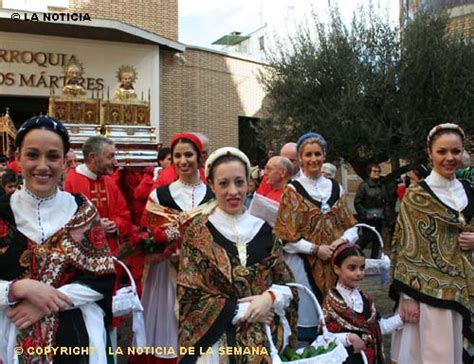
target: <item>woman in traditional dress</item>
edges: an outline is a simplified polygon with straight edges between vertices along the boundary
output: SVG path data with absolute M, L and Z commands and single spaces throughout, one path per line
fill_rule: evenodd
M 401 331 L 394 333 L 392 341 L 392 361 L 405 364 L 426 363 L 446 363 L 459 364 L 463 362 L 463 335 L 472 342 L 474 334 L 470 328 L 473 309 L 474 285 L 472 248 L 474 248 L 474 232 L 472 220 L 474 213 L 474 198 L 468 182 L 456 180 L 456 170 L 460 165 L 463 152 L 464 132 L 457 124 L 440 124 L 429 132 L 427 140 L 428 153 L 434 168 L 424 181 L 412 183 L 404 196 L 392 245 L 392 257 L 393 283 L 391 287 L 391 295 L 399 304 L 400 315 L 408 322 Z M 466 351 L 464 361 L 472 363 L 469 358 Z
M 72 195 L 57 188 L 63 170 L 65 157 L 70 145 L 66 128 L 57 120 L 44 115 L 27 120 L 19 130 L 16 137 L 17 157 L 24 179 L 24 188 L 0 199 L 0 293 L 0 362 L 7 364 L 14 363 L 51 363 L 106 363 L 106 325 L 110 323 L 112 292 L 115 276 L 114 265 L 97 212 L 92 203 L 81 195 Z M 58 348 L 54 353 L 35 349 L 47 349 Z M 80 348 L 80 352 L 71 352 L 75 348 Z
M 304 285 L 314 293 L 321 304 L 328 290 L 335 286 L 336 278 L 330 262 L 330 258 L 336 246 L 344 242 L 354 242 L 358 238 L 356 229 L 349 229 L 355 221 L 345 202 L 343 189 L 335 180 L 324 177 L 321 170 L 327 150 L 327 144 L 324 138 L 319 134 L 310 132 L 300 137 L 297 143 L 297 148 L 302 172 L 300 176 L 292 181 L 286 186 L 281 199 L 275 229 L 276 234 L 284 243 L 285 259 L 295 276 L 296 282 Z M 299 305 L 298 338 L 302 341 L 312 341 L 316 336 L 319 319 L 313 303 L 307 295 L 301 295 Z
M 178 180 L 168 185 L 162 186 L 152 192 L 144 214 L 144 225 L 152 229 L 154 234 L 154 244 L 162 244 L 167 250 L 145 257 L 148 264 L 142 298 L 144 309 L 147 342 L 147 346 L 165 349 L 163 353 L 155 353 L 158 358 L 147 356 L 148 362 L 175 362 L 178 354 L 178 322 L 175 309 L 177 261 L 179 257 L 179 245 L 182 234 L 190 218 L 200 213 L 202 209 L 206 209 L 206 203 L 214 197 L 209 187 L 201 181 L 198 169 L 200 164 L 202 146 L 198 137 L 191 133 L 179 133 L 172 137 L 170 148 L 173 163 L 178 175 Z
M 284 284 L 294 281 L 293 277 L 283 259 L 281 245 L 266 222 L 249 214 L 244 206 L 250 170 L 250 163 L 247 157 L 238 149 L 228 147 L 219 149 L 210 155 L 205 166 L 206 175 L 217 200 L 217 206 L 208 214 L 202 214 L 194 220 L 186 231 L 182 246 L 178 276 L 179 328 L 179 346 L 185 349 L 193 348 L 194 352 L 187 351 L 180 358 L 180 363 L 270 363 L 269 349 L 264 324 L 271 323 L 275 341 L 281 350 L 288 341 L 284 333 L 290 334 L 296 327 L 296 301 L 292 300 L 294 292 Z M 272 310 L 277 314 L 274 318 Z M 290 343 L 295 338 L 291 336 Z

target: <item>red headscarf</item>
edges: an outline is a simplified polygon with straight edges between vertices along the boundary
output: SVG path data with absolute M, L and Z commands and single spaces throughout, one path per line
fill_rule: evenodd
M 170 147 L 172 151 L 174 149 L 173 148 L 178 141 L 178 140 L 183 139 L 187 139 L 191 141 L 196 147 L 200 155 L 202 152 L 202 144 L 200 140 L 196 135 L 192 133 L 183 132 L 174 135 L 171 140 Z
M 173 164 L 162 170 L 158 178 L 153 185 L 153 189 L 163 185 L 167 185 L 177 180 L 178 178 L 176 170 Z M 173 149 L 178 140 L 183 139 L 188 139 L 194 144 L 197 149 L 200 155 L 202 151 L 202 145 L 200 140 L 195 134 L 183 132 L 174 135 L 171 140 L 170 144 L 170 148 Z M 199 172 L 201 180 L 207 185 L 207 182 L 203 168 L 199 168 Z

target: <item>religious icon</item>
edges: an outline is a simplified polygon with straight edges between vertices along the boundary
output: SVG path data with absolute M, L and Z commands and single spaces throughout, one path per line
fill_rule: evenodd
M 93 121 L 93 112 L 92 110 L 88 110 L 87 112 L 86 110 L 86 121 L 89 122 Z
M 120 83 L 119 87 L 116 91 L 114 97 L 117 99 L 121 100 L 136 99 L 137 97 L 136 93 L 134 89 L 133 84 L 137 78 L 137 72 L 133 66 L 127 65 L 122 65 L 117 72 L 117 78 Z
M 131 107 L 127 105 L 125 108 L 124 117 L 124 122 L 127 123 L 132 123 L 133 121 L 133 116 Z
M 71 59 L 71 60 L 64 68 L 64 73 L 66 77 L 66 84 L 62 90 L 63 94 L 68 96 L 77 97 L 83 96 L 87 93 L 81 85 L 82 75 L 84 71 L 83 67 L 80 63 L 76 61 Z
M 118 124 L 119 122 L 119 112 L 117 110 L 113 110 L 112 113 L 112 123 L 114 124 Z

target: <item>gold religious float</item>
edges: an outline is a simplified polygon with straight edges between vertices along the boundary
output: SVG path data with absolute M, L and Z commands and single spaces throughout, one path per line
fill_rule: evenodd
M 0 153 L 5 156 L 8 152 L 9 145 L 14 144 L 16 133 L 17 131 L 12 120 L 9 115 L 9 108 L 6 108 L 5 114 L 0 115 Z
M 92 92 L 91 97 L 87 97 L 86 92 L 81 83 L 84 70 L 83 66 L 79 62 L 71 60 L 64 68 L 63 71 L 66 79 L 66 83 L 62 90 L 61 96 L 56 96 L 54 87 L 50 89 L 49 107 L 48 111 L 50 115 L 59 119 L 65 123 L 70 133 L 72 143 L 74 149 L 75 144 L 82 145 L 89 137 L 100 134 L 100 98 Z
M 157 155 L 155 129 L 151 126 L 150 115 L 150 92 L 148 92 L 148 101 L 143 100 L 143 92 L 139 100 L 133 86 L 138 74 L 133 66 L 125 65 L 121 66 L 117 72 L 117 78 L 120 83 L 111 100 L 109 96 L 109 89 L 105 100 L 103 92 L 92 92 L 89 98 L 81 85 L 82 75 L 84 71 L 82 65 L 75 63 L 66 65 L 64 71 L 66 78 L 66 84 L 63 88 L 60 98 L 55 96 L 55 90 L 52 88 L 49 103 L 49 114 L 63 120 L 70 133 L 73 149 L 80 149 L 85 140 L 94 135 L 103 135 L 113 140 L 118 149 L 117 158 L 120 165 L 140 166 L 156 164 Z M 78 152 L 78 158 L 82 154 Z

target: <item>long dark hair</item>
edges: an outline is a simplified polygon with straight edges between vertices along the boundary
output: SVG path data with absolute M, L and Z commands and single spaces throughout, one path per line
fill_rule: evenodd
M 164 147 L 159 150 L 157 158 L 158 162 L 158 163 L 166 159 L 167 156 L 171 154 L 171 149 L 168 147 Z

